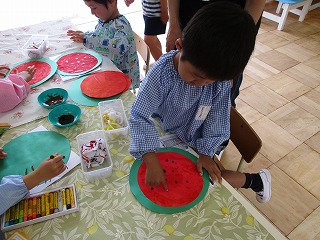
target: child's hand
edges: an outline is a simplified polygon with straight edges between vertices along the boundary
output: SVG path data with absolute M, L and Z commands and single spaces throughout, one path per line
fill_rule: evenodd
M 36 71 L 36 69 L 34 65 L 32 66 L 27 67 L 27 69 L 26 70 L 19 73 L 20 76 L 27 82 L 29 82 L 33 77 Z
M 216 164 L 212 158 L 208 156 L 201 154 L 199 154 L 199 157 L 197 163 L 197 167 L 198 171 L 202 176 L 203 172 L 202 168 L 205 168 L 208 172 L 213 182 L 214 180 L 214 183 L 217 179 L 220 184 L 221 184 L 222 181 L 221 172 Z
M 6 65 L 0 65 L 0 78 L 4 78 L 9 70 L 10 70 L 9 66 L 5 64 Z
M 2 148 L 0 148 L 0 160 L 4 159 L 7 155 L 5 152 L 4 153 Z
M 145 184 L 148 186 L 154 186 L 158 187 L 161 183 L 162 184 L 166 192 L 168 189 L 164 175 L 164 172 L 162 167 L 155 153 L 146 153 L 143 157 L 144 162 L 145 160 L 146 166 L 146 180 Z
M 67 35 L 70 36 L 70 39 L 75 42 L 82 43 L 84 38 L 84 33 L 82 31 L 78 31 L 68 30 Z

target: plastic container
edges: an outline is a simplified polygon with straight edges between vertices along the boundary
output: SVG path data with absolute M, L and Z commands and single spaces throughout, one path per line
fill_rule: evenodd
M 79 134 L 76 138 L 78 146 L 79 153 L 81 158 L 81 166 L 85 176 L 88 180 L 90 182 L 92 182 L 98 179 L 106 178 L 111 176 L 112 172 L 112 169 L 113 165 L 110 153 L 108 144 L 105 138 L 105 132 L 102 130 L 98 131 L 94 131 L 81 134 Z M 81 156 L 81 148 L 83 144 L 88 144 L 90 141 L 98 139 L 99 138 L 103 139 L 106 144 L 107 148 L 107 153 L 106 157 L 103 162 L 100 166 L 94 167 L 88 169 L 84 162 L 84 161 Z
M 117 99 L 115 100 L 110 100 L 99 102 L 99 108 L 102 125 L 104 131 L 106 131 L 106 135 L 108 140 L 112 140 L 125 137 L 124 138 L 128 137 L 129 128 L 128 126 L 128 122 L 124 109 L 123 104 L 121 99 Z M 109 115 L 109 121 L 105 119 L 108 118 L 105 114 Z M 110 120 L 111 118 L 112 123 L 110 124 Z
M 22 51 L 25 56 L 32 58 L 42 58 L 45 53 L 47 49 L 48 41 L 48 36 L 44 35 L 32 35 L 22 48 Z

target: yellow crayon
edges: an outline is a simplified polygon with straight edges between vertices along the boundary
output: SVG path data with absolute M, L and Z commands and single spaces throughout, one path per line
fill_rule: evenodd
M 53 199 L 54 202 L 53 203 L 54 213 L 59 212 L 58 199 L 58 194 L 59 193 L 55 192 L 53 194 L 54 201 Z
M 32 215 L 33 205 L 33 200 L 34 199 L 30 198 L 28 200 L 28 214 L 27 219 L 30 220 L 32 219 Z
M 50 192 L 49 195 L 50 200 L 49 204 L 50 208 L 50 214 L 54 213 L 54 196 L 53 192 Z
M 41 213 L 41 198 L 39 195 L 37 198 L 37 213 L 36 217 L 38 218 L 42 216 Z
M 19 205 L 20 209 L 19 218 L 19 223 L 22 222 L 23 222 L 24 208 L 24 201 L 23 200 L 19 202 L 20 207 Z
M 34 219 L 38 216 L 36 215 L 37 211 L 37 197 L 33 197 L 32 200 L 32 204 L 33 202 L 32 207 L 32 219 Z
M 70 192 L 70 197 L 71 207 L 74 208 L 75 206 L 75 201 L 73 187 L 71 187 L 69 188 Z
M 27 221 L 28 220 L 27 216 L 28 218 L 28 199 L 26 199 L 28 198 L 24 199 L 24 219 L 22 220 Z
M 45 196 L 43 193 L 41 196 L 41 216 L 45 216 L 46 214 L 46 209 L 45 200 Z
M 15 206 L 15 217 L 14 221 L 15 225 L 17 223 L 19 223 L 19 219 L 20 211 L 19 203 L 18 202 Z
M 66 202 L 65 189 L 62 189 L 61 191 L 62 199 L 63 211 L 66 210 Z
M 14 220 L 15 217 L 15 206 L 12 206 L 10 209 L 10 218 L 9 225 L 13 225 L 14 223 L 15 218 Z
M 45 193 L 45 201 L 46 211 L 46 215 L 49 215 L 50 213 L 50 209 L 49 200 L 50 202 L 49 197 L 49 193 Z
M 71 208 L 70 196 L 70 192 L 69 188 L 66 188 L 65 191 L 66 195 L 65 193 L 66 197 L 66 208 L 69 209 Z

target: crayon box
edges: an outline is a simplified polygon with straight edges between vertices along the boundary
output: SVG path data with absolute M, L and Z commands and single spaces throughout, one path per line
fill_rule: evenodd
M 15 205 L 10 208 L 2 215 L 1 226 L 2 231 L 4 232 L 16 229 L 27 226 L 32 224 L 37 223 L 68 214 L 79 210 L 77 200 L 76 189 L 74 184 L 34 194 L 22 200 Z

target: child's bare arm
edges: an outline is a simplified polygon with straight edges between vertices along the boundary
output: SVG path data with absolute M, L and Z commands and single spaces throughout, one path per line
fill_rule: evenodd
M 163 24 L 166 24 L 167 23 L 169 19 L 168 10 L 167 4 L 167 0 L 160 0 L 161 10 L 161 20 Z
M 156 155 L 156 153 L 151 152 L 143 155 L 143 159 L 146 164 L 146 183 L 144 183 L 148 186 L 154 186 L 158 187 L 161 183 L 162 184 L 165 190 L 168 191 L 168 189 L 164 175 L 164 172 L 162 167 Z
M 36 69 L 34 65 L 32 66 L 27 67 L 27 69 L 26 70 L 19 73 L 19 74 L 26 82 L 30 81 L 33 77 L 36 71 Z
M 3 150 L 4 149 L 0 148 L 0 160 L 4 159 L 7 155 Z

